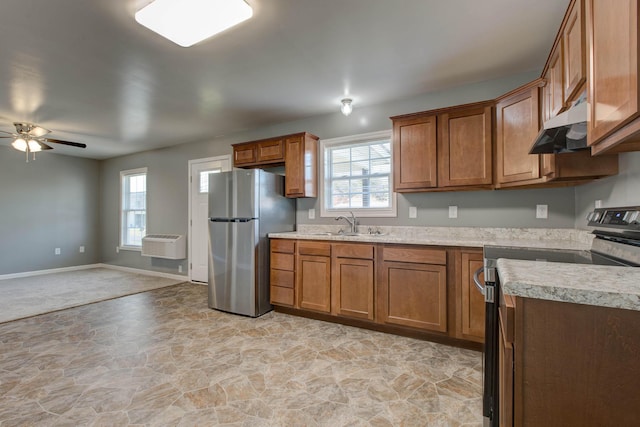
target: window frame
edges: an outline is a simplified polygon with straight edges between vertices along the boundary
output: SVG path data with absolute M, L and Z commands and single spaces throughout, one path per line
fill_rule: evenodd
M 392 129 L 380 131 L 322 140 L 319 141 L 319 175 L 320 217 L 334 217 L 347 214 L 351 211 L 358 217 L 397 217 L 397 194 L 393 190 L 393 146 Z M 390 195 L 391 206 L 387 208 L 366 208 L 338 209 L 332 209 L 328 207 L 328 195 L 330 192 L 327 187 L 330 182 L 329 177 L 326 176 L 327 169 L 326 158 L 326 150 L 342 146 L 356 145 L 383 139 L 389 140 L 390 146 L 390 171 L 389 175 Z
M 125 223 L 124 218 L 125 213 L 124 210 L 124 189 L 125 179 L 137 175 L 145 175 L 145 210 L 144 208 L 145 216 L 145 236 L 146 234 L 148 219 L 148 170 L 148 167 L 139 168 L 120 171 L 119 211 L 119 249 L 123 250 L 142 251 L 142 244 L 138 245 L 125 244 L 123 240 L 125 232 L 124 227 Z

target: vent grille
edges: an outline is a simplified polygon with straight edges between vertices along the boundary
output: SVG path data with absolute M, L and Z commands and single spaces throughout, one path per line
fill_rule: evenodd
M 142 242 L 142 256 L 169 259 L 182 259 L 186 258 L 186 240 L 183 235 L 163 234 L 153 234 L 143 237 Z

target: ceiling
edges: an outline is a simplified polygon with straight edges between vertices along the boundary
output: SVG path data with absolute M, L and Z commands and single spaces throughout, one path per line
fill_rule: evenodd
M 87 150 L 55 145 L 56 153 L 101 159 L 188 142 L 202 141 L 256 127 L 338 112 L 340 99 L 349 95 L 354 101 L 354 108 L 531 70 L 541 70 L 570 0 L 246 0 L 254 9 L 254 18 L 190 48 L 181 48 L 134 22 L 134 12 L 150 0 L 2 0 L 0 7 L 0 130 L 13 131 L 12 121 L 30 121 L 52 130 L 52 138 L 87 143 Z

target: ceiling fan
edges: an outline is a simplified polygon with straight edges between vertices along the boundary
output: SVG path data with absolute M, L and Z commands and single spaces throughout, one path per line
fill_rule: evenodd
M 0 138 L 9 138 L 13 139 L 12 145 L 15 149 L 26 153 L 26 160 L 29 161 L 29 154 L 33 152 L 33 158 L 35 161 L 35 153 L 45 150 L 54 149 L 46 143 L 52 143 L 66 145 L 81 148 L 86 148 L 86 144 L 60 140 L 59 139 L 45 138 L 44 136 L 52 132 L 35 124 L 23 122 L 13 122 L 16 129 L 15 133 L 8 132 L 0 130 L 0 132 L 9 136 L 0 136 Z

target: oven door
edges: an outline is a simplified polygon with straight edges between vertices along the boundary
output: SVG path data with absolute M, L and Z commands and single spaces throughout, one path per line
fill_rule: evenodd
M 483 267 L 474 273 L 474 281 L 478 289 L 485 296 L 485 338 L 483 366 L 483 427 L 498 427 L 498 308 L 498 304 L 495 293 L 497 287 L 496 260 L 487 259 L 485 258 Z M 485 284 L 480 283 L 479 275 L 484 271 Z

